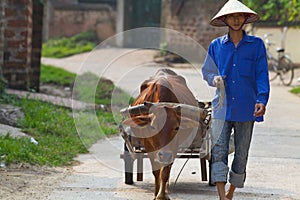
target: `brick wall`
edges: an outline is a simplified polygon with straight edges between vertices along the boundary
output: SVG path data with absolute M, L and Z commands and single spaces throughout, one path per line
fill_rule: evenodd
M 30 76 L 30 88 L 33 88 L 38 91 L 39 90 L 40 80 L 40 71 L 41 59 L 41 55 L 43 32 L 43 8 L 44 10 L 43 4 L 41 4 L 40 0 L 33 0 L 33 10 L 32 19 L 34 19 L 32 25 L 32 43 L 31 60 L 31 64 L 30 66 L 31 68 L 29 76 Z
M 3 11 L 4 11 L 3 7 L 4 1 L 0 1 L 0 79 L 3 74 L 3 58 L 4 42 L 4 34 L 3 17 L 3 13 L 4 15 Z
M 64 2 L 56 0 L 46 0 L 46 11 L 44 21 L 44 40 L 51 38 L 59 37 L 63 36 L 67 37 L 75 35 L 83 32 L 92 30 L 96 31 L 100 40 L 103 40 L 115 34 L 116 14 L 116 9 L 106 4 L 88 4 L 75 2 L 71 0 L 65 1 Z
M 0 62 L 3 62 L 2 69 L 4 77 L 8 80 L 8 84 L 9 88 L 25 90 L 30 89 L 34 89 L 38 91 L 39 87 L 40 52 L 41 50 L 40 45 L 42 34 L 40 25 L 36 25 L 41 22 L 37 20 L 43 16 L 41 16 L 43 8 L 39 0 L 1 0 L 3 14 L 1 19 L 3 38 L 3 48 L 0 52 L 3 53 L 3 57 Z
M 213 17 L 226 1 L 227 0 L 200 0 L 176 1 L 162 0 L 162 26 L 168 28 L 176 30 L 194 39 L 206 49 L 207 49 L 212 39 L 224 34 L 227 32 L 227 28 L 220 28 L 209 25 L 209 20 Z M 169 41 L 173 43 L 178 43 L 178 45 L 184 45 L 185 41 L 173 39 Z

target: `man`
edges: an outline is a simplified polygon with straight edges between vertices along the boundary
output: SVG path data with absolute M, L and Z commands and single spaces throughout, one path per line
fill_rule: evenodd
M 248 35 L 242 28 L 244 24 L 251 23 L 256 21 L 260 18 L 256 13 L 240 2 L 236 0 L 229 0 L 220 10 L 215 17 L 211 20 L 210 24 L 214 26 L 227 26 L 229 30 L 227 34 L 212 41 L 209 47 L 208 53 L 202 71 L 204 78 L 210 86 L 217 87 L 216 93 L 212 102 L 213 106 L 212 137 L 213 142 L 212 151 L 212 161 L 211 170 L 212 174 L 211 181 L 216 184 L 219 196 L 221 200 L 232 199 L 236 187 L 240 188 L 244 187 L 244 183 L 246 176 L 246 166 L 248 157 L 248 153 L 255 121 L 259 122 L 263 121 L 263 117 L 269 97 L 270 88 L 269 83 L 266 50 L 263 41 L 257 37 Z M 232 131 L 234 131 L 234 136 L 235 152 L 230 171 L 228 165 L 228 150 L 230 136 Z M 225 193 L 225 185 L 227 181 L 228 171 L 230 185 L 228 191 Z

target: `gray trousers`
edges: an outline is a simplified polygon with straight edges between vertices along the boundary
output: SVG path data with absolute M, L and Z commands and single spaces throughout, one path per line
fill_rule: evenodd
M 229 172 L 229 178 L 229 182 L 233 185 L 239 188 L 243 188 L 246 176 L 246 167 L 248 158 L 248 154 L 252 136 L 254 121 L 244 122 L 236 122 L 213 119 L 212 124 L 212 156 L 211 175 L 211 179 L 212 183 L 219 182 L 227 182 L 228 173 Z M 233 161 L 231 165 L 231 170 L 229 171 L 228 162 L 228 153 L 230 136 L 234 131 L 234 141 L 235 149 Z

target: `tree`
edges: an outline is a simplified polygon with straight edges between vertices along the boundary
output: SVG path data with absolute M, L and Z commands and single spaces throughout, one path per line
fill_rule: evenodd
M 260 16 L 262 21 L 266 21 L 266 20 L 275 22 L 280 25 L 281 24 L 293 24 L 296 22 L 300 22 L 300 1 L 298 0 L 241 0 L 244 4 L 248 6 L 252 9 L 256 11 Z

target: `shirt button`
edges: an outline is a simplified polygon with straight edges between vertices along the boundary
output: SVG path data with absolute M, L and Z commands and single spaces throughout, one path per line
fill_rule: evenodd
M 234 96 L 233 98 L 232 96 L 232 100 L 235 100 Z
M 234 68 L 236 65 L 237 64 L 233 64 Z
M 235 81 L 232 81 L 232 83 L 235 83 Z

